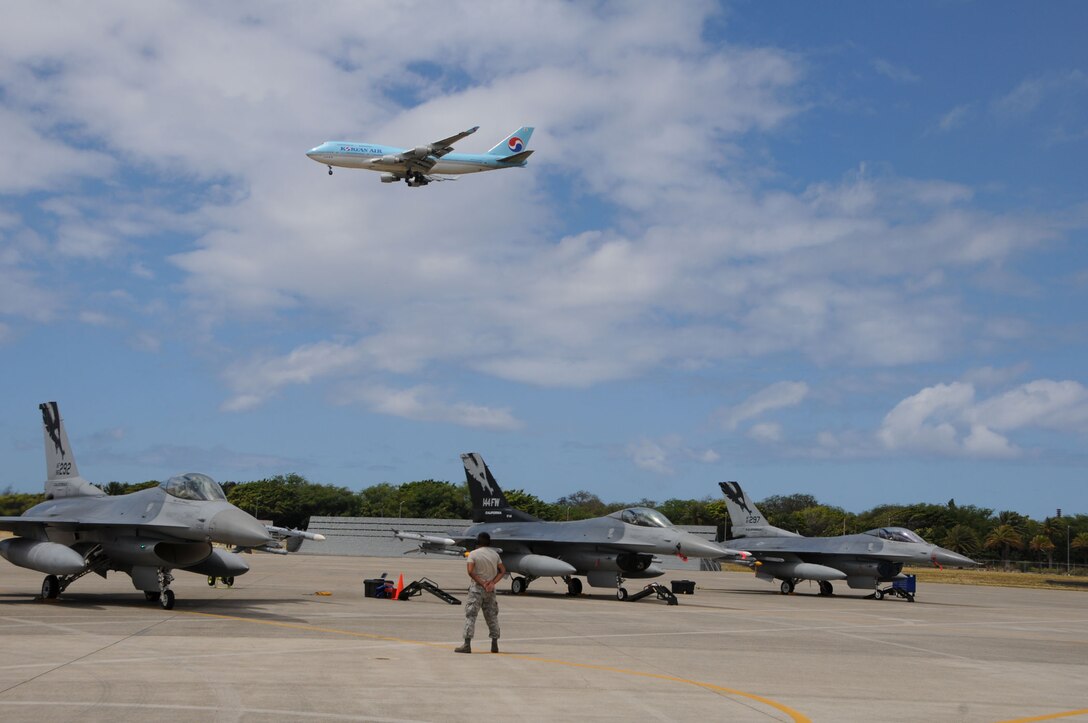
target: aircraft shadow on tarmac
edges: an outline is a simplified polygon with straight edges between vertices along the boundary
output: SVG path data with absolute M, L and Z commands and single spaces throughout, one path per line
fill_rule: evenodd
M 66 595 L 63 599 L 45 600 L 40 597 L 29 597 L 24 593 L 0 593 L 0 612 L 12 605 L 22 607 L 43 605 L 55 609 L 78 611 L 103 611 L 111 609 L 138 609 L 153 612 L 161 609 L 150 605 L 142 599 L 128 595 L 109 595 L 98 593 Z M 311 622 L 305 618 L 267 612 L 266 606 L 299 601 L 274 598 L 245 597 L 247 598 L 195 599 L 177 600 L 174 611 L 253 618 L 256 619 L 305 625 Z

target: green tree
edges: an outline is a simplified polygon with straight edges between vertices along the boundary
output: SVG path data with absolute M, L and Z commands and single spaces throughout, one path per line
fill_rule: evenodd
M 944 537 L 940 539 L 939 544 L 948 549 L 970 557 L 977 553 L 980 548 L 979 537 L 973 528 L 964 524 L 956 524 L 948 530 Z
M 996 549 L 1000 551 L 1003 569 L 1007 571 L 1009 567 L 1008 563 L 1009 553 L 1011 549 L 1021 549 L 1023 545 L 1023 540 L 1019 532 L 1010 524 L 1001 524 L 994 528 L 986 538 L 984 544 L 987 549 Z
M 504 491 L 506 499 L 510 505 L 542 520 L 557 520 L 555 506 L 547 503 L 536 496 L 520 489 Z
M 1070 545 L 1071 548 L 1080 552 L 1088 552 L 1088 532 L 1081 532 L 1076 534 L 1076 536 L 1072 538 Z
M 1038 534 L 1031 539 L 1028 544 L 1029 549 L 1041 556 L 1044 555 L 1047 557 L 1047 568 L 1053 567 L 1052 560 L 1052 556 L 1056 546 L 1050 538 L 1043 534 Z
M 559 498 L 555 504 L 565 519 L 584 519 L 606 515 L 610 510 L 610 506 L 606 505 L 597 495 L 584 490 L 581 490 Z
M 323 515 L 340 516 L 352 514 L 355 506 L 354 496 L 349 489 L 325 485 L 313 484 L 298 474 L 287 474 L 252 482 L 238 483 L 231 488 L 228 501 L 262 519 L 270 519 L 277 525 L 291 527 L 304 526 L 311 515 Z

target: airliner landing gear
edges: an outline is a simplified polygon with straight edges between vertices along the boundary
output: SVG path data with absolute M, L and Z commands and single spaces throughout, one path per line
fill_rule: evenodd
M 330 164 L 330 166 L 328 166 L 328 173 L 330 176 L 333 175 L 333 169 Z
M 567 577 L 563 578 L 567 585 L 567 594 L 571 596 L 576 596 L 581 594 L 582 590 L 582 583 L 580 579 L 573 577 Z

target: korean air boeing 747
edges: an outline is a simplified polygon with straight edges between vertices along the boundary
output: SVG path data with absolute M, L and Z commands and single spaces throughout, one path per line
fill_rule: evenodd
M 328 141 L 306 152 L 308 157 L 327 166 L 331 176 L 334 167 L 357 168 L 381 172 L 381 181 L 386 184 L 404 180 L 409 187 L 420 187 L 439 180 L 447 180 L 431 174 L 463 174 L 526 166 L 528 157 L 533 153 L 527 146 L 533 131 L 533 127 L 523 127 L 508 136 L 484 154 L 453 153 L 453 144 L 479 130 L 477 126 L 427 145 L 406 149 L 367 143 L 344 141 Z

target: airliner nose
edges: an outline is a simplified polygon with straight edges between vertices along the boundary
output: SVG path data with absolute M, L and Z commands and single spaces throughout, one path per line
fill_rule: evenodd
M 208 529 L 213 541 L 245 547 L 256 547 L 269 543 L 272 539 L 266 527 L 250 515 L 237 508 L 227 508 L 214 515 L 208 525 Z

